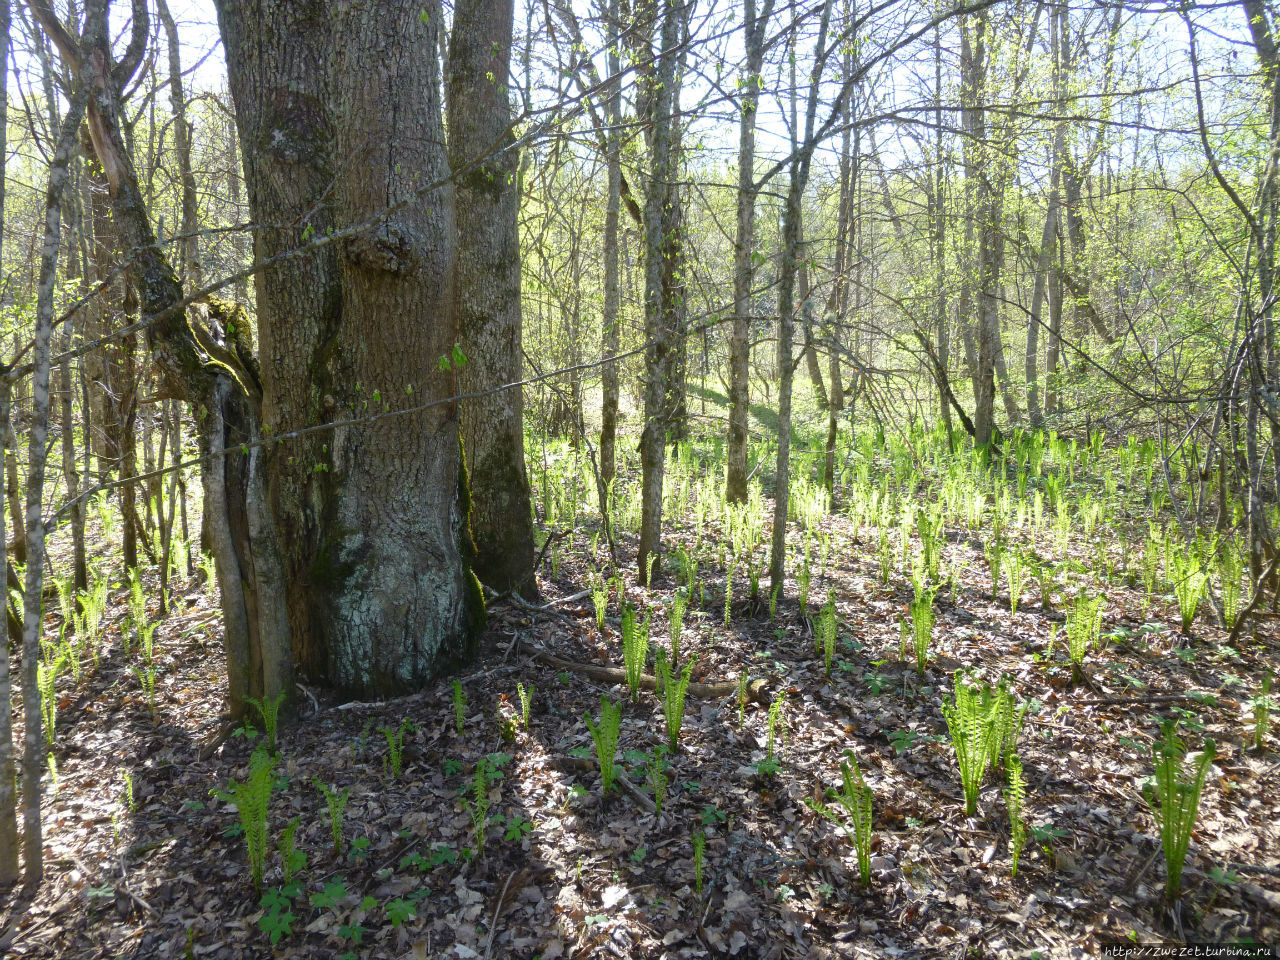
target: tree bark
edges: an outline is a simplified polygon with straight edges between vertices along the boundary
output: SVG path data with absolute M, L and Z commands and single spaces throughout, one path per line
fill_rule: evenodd
M 775 467 L 774 504 L 769 570 L 771 594 L 781 594 L 785 578 L 786 534 L 789 500 L 792 389 L 794 368 L 793 349 L 793 320 L 795 309 L 795 293 L 800 264 L 802 199 L 808 181 L 812 156 L 817 143 L 814 128 L 822 69 L 827 53 L 826 40 L 833 0 L 826 0 L 822 8 L 820 24 L 814 48 L 814 62 L 802 133 L 796 120 L 795 83 L 792 83 L 792 153 L 787 194 L 783 212 L 782 248 L 778 292 L 779 313 L 777 355 L 779 386 L 779 419 Z
M 449 176 L 439 92 L 441 4 L 400 2 L 333 9 L 297 0 L 219 0 L 218 11 L 245 164 L 245 177 L 259 260 L 282 254 L 314 235 L 364 224 L 372 227 L 310 256 L 276 262 L 255 275 L 262 368 L 262 434 L 268 437 L 318 423 L 356 419 L 408 396 L 425 403 L 453 395 L 458 381 L 449 361 L 458 342 L 455 195 Z M 317 679 L 357 694 L 381 694 L 418 687 L 473 653 L 475 632 L 483 621 L 483 600 L 471 569 L 470 510 L 456 405 L 444 403 L 385 420 L 335 428 L 332 433 L 272 447 L 263 465 L 295 655 L 300 667 Z
M 602 367 L 602 413 L 600 442 L 601 516 L 609 516 L 608 494 L 616 471 L 616 436 L 620 393 L 617 362 L 611 362 L 619 350 L 619 323 L 620 301 L 619 276 L 619 223 L 622 173 L 621 164 L 622 133 L 620 129 L 622 80 L 618 52 L 618 0 L 607 0 L 605 11 L 609 84 L 605 100 L 605 112 L 608 128 L 604 134 L 606 141 L 607 192 L 603 244 L 604 268 L 602 358 L 606 361 Z
M 638 563 L 639 583 L 650 585 L 651 558 L 661 554 L 662 498 L 665 464 L 665 445 L 677 404 L 675 377 L 676 339 L 683 335 L 684 304 L 683 275 L 683 213 L 679 188 L 678 71 L 682 7 L 678 0 L 661 0 L 662 16 L 656 17 L 656 4 L 647 4 L 640 17 L 651 28 L 660 24 L 656 62 L 641 76 L 639 95 L 651 159 L 644 212 L 645 236 L 645 364 L 644 425 L 641 440 L 642 497 Z M 654 55 L 647 29 L 640 35 L 641 57 Z
M 42 602 L 45 555 L 44 487 L 51 397 L 50 390 L 54 299 L 61 229 L 62 205 L 74 152 L 77 129 L 84 112 L 84 96 L 75 96 L 62 123 L 57 146 L 51 162 L 46 193 L 32 357 L 32 417 L 28 439 L 28 471 L 25 505 L 26 559 L 23 605 L 22 684 L 24 728 L 23 775 L 23 820 L 24 886 L 30 891 L 39 886 L 43 876 L 43 854 L 41 808 L 41 780 L 45 765 L 45 734 L 37 670 L 41 654 Z
M 10 672 L 10 646 L 7 641 L 0 660 L 0 886 L 11 886 L 19 877 L 18 858 L 19 844 L 17 826 L 16 770 L 12 722 L 12 688 Z M 7 504 L 0 502 L 0 576 L 5 577 L 3 604 L 6 622 L 6 642 L 9 638 L 9 587 L 7 576 L 9 571 L 5 511 Z M 0 376 L 0 459 L 7 453 L 11 386 L 7 377 Z M 7 4 L 0 26 L 7 41 Z M 0 50 L 0 63 L 7 63 L 7 43 Z M 2 484 L 0 486 L 0 501 L 6 500 Z M 5 80 L 0 76 L 0 93 L 4 90 Z
M 188 287 L 201 287 L 203 274 L 199 255 L 197 187 L 191 164 L 191 127 L 187 119 L 177 27 L 165 0 L 156 0 L 157 12 L 165 32 L 168 52 L 169 88 L 171 107 L 173 114 L 174 147 L 181 184 L 181 234 L 182 278 Z
M 521 272 L 517 220 L 519 208 L 518 158 L 511 126 L 508 85 L 513 26 L 513 0 L 457 0 L 450 38 L 447 93 L 449 116 L 449 159 L 457 175 L 457 287 L 459 339 L 467 359 L 458 376 L 463 393 L 480 393 L 521 380 Z M 538 593 L 533 574 L 534 546 L 529 484 L 524 458 L 523 389 L 518 386 L 465 400 L 462 413 L 463 444 L 471 483 L 471 528 L 476 550 L 474 570 L 481 580 L 498 591 L 521 590 L 527 598 Z
M 1053 269 L 1059 209 L 1059 190 L 1061 162 L 1065 147 L 1065 121 L 1060 119 L 1055 126 L 1052 146 L 1048 205 L 1037 258 L 1029 320 L 1025 360 L 1025 373 L 1029 422 L 1032 429 L 1040 429 L 1043 421 L 1039 393 L 1038 350 L 1044 303 L 1048 289 L 1049 275 Z M 1065 38 L 1065 8 L 1058 8 L 1050 12 L 1050 46 L 1053 58 L 1053 82 L 1056 108 L 1060 117 L 1063 110 L 1063 65 L 1061 53 Z
M 145 50 L 148 26 L 145 3 L 134 4 L 133 35 L 121 61 L 113 63 L 107 27 L 108 0 L 93 0 L 85 5 L 84 32 L 78 37 L 68 33 L 45 0 L 29 0 L 28 5 L 79 79 L 78 87 L 88 95 L 88 124 L 94 155 L 106 177 L 117 241 L 130 255 L 130 271 L 140 296 L 139 311 L 151 321 L 147 334 L 165 394 L 199 405 L 203 410 L 201 444 L 207 468 L 222 455 L 223 444 L 213 445 L 207 425 L 218 421 L 235 427 L 231 449 L 258 436 L 256 397 L 259 393 L 256 365 L 246 346 L 247 321 L 210 305 L 207 330 L 200 341 L 183 308 L 183 290 L 157 242 L 129 150 L 125 146 L 118 118 L 120 91 L 138 67 Z M 248 472 L 249 458 L 240 452 L 226 455 L 225 471 L 243 482 L 226 486 L 227 502 L 224 506 L 206 502 L 206 512 L 240 524 L 214 542 L 233 545 L 237 556 L 216 556 L 219 565 L 238 569 L 244 583 L 240 596 L 247 610 L 225 612 L 227 650 L 248 647 L 251 665 L 274 664 L 282 668 L 273 674 L 255 670 L 248 691 L 261 696 L 293 693 L 288 638 L 277 631 L 284 600 L 256 590 L 259 578 L 270 581 L 272 551 L 268 544 L 252 542 L 244 508 L 244 492 L 254 480 Z M 240 716 L 245 707 L 230 684 L 232 716 Z M 249 637 L 234 637 L 229 631 L 238 623 L 248 623 Z M 263 686 L 263 680 L 284 676 L 279 687 Z M 246 668 L 240 663 L 228 663 L 231 676 Z M 227 379 L 235 382 L 236 390 L 219 389 Z M 220 356 L 216 363 L 205 362 L 210 350 Z M 132 523 L 126 496 L 125 525 Z M 237 595 L 223 591 L 224 603 Z
M 773 0 L 766 0 L 757 17 L 755 0 L 744 0 L 744 40 L 746 55 L 746 75 L 744 79 L 739 130 L 737 216 L 734 250 L 733 322 L 730 342 L 729 377 L 729 421 L 725 495 L 728 502 L 741 503 L 747 499 L 747 460 L 749 433 L 749 368 L 752 289 L 754 274 L 755 204 L 758 187 L 755 180 L 755 129 L 763 64 L 766 27 L 773 7 Z
M 992 439 L 994 423 L 996 340 L 999 336 L 998 319 L 993 286 L 993 244 L 999 225 L 992 222 L 992 185 L 984 168 L 986 129 L 984 100 L 985 94 L 987 13 L 983 10 L 962 20 L 961 84 L 962 114 L 966 135 L 964 154 L 967 207 L 966 238 L 976 240 L 976 251 L 971 241 L 965 245 L 973 253 L 966 283 L 970 296 L 962 297 L 965 306 L 976 315 L 976 332 L 972 373 L 975 408 L 975 446 L 986 447 Z

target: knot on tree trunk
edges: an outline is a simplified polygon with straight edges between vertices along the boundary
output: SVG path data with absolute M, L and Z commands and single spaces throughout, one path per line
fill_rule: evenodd
M 400 225 L 388 223 L 373 231 L 359 234 L 347 241 L 345 249 L 346 255 L 353 264 L 364 268 L 391 273 L 400 273 L 409 271 L 418 259 L 417 240 L 409 231 Z

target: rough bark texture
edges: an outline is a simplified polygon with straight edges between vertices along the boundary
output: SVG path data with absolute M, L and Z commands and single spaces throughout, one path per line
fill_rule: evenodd
M 262 386 L 262 431 L 267 437 L 321 422 L 359 418 L 382 406 L 449 397 L 456 388 L 455 375 L 439 365 L 458 341 L 454 191 L 450 185 L 439 94 L 439 2 L 332 8 L 296 0 L 221 0 L 218 9 L 245 163 L 245 178 L 252 220 L 265 225 L 256 235 L 256 255 L 269 258 L 329 230 L 371 223 L 370 229 L 312 255 L 276 263 L 256 275 Z M 271 447 L 268 492 L 297 662 L 308 675 L 353 692 L 384 693 L 417 687 L 472 652 L 484 605 L 470 563 L 469 511 L 456 405 L 446 404 Z
M 517 220 L 519 204 L 518 163 L 511 126 L 508 84 L 513 25 L 513 0 L 458 0 L 450 37 L 447 91 L 450 161 L 457 174 L 457 285 L 459 340 L 467 359 L 458 376 L 463 393 L 480 392 L 521 380 L 521 272 Z M 463 401 L 462 417 L 463 444 L 471 480 L 471 527 L 476 549 L 475 570 L 480 579 L 498 591 L 517 589 L 529 596 L 537 592 L 533 574 L 534 545 L 529 483 L 523 456 L 523 389 L 517 387 Z

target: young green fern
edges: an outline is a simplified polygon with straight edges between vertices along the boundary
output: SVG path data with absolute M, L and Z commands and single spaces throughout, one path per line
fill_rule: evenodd
M 317 777 L 313 777 L 311 783 L 322 795 L 325 801 L 329 818 L 335 858 L 340 856 L 343 842 L 343 814 L 350 795 L 349 788 L 343 788 L 340 793 L 336 787 L 331 787 Z
M 459 679 L 455 678 L 452 683 L 452 698 L 455 715 L 455 724 L 457 735 L 461 737 L 464 731 L 467 698 Z
M 493 779 L 488 758 L 480 758 L 474 772 L 470 798 L 462 800 L 472 822 L 475 850 L 477 855 L 483 855 L 486 839 L 488 820 L 488 811 L 490 803 L 489 786 Z
M 156 697 L 157 665 L 154 660 L 147 660 L 142 666 L 134 665 L 129 665 L 129 670 L 139 682 L 147 701 L 153 721 L 158 718 L 158 709 Z
M 1221 588 L 1223 620 L 1228 628 L 1234 628 L 1241 607 L 1242 593 L 1242 578 L 1244 571 L 1243 559 L 1237 546 L 1231 541 L 1224 548 L 1218 564 Z
M 660 743 L 649 756 L 646 765 L 647 778 L 654 795 L 655 815 L 660 817 L 669 783 L 666 758 L 667 747 Z
M 648 657 L 649 635 L 649 620 L 647 616 L 643 624 L 637 623 L 637 610 L 629 603 L 624 605 L 621 620 L 621 626 L 625 672 L 627 681 L 633 700 L 638 698 L 640 683 Z
M 517 695 L 521 706 L 520 710 L 521 726 L 527 731 L 530 725 L 530 718 L 531 706 L 535 689 L 532 684 L 526 689 L 522 682 L 517 682 Z
M 1069 654 L 1073 669 L 1073 676 L 1077 681 L 1080 677 L 1086 652 L 1097 643 L 1101 631 L 1102 607 L 1105 597 L 1101 595 L 1091 599 L 1081 590 L 1068 610 L 1066 620 L 1066 629 Z
M 1014 696 L 1010 679 L 1006 676 L 1002 676 L 993 693 L 991 703 L 993 729 L 992 756 L 993 762 L 1000 762 L 1006 757 L 1016 752 L 1028 703 L 1024 702 L 1019 706 Z
M 669 614 L 671 655 L 672 662 L 678 664 L 680 660 L 680 648 L 682 631 L 689 598 L 688 592 L 683 588 L 679 588 L 673 593 L 668 613 Z
M 935 613 L 933 607 L 936 591 L 929 589 L 917 590 L 917 593 L 909 605 L 916 660 L 917 671 L 920 676 L 924 675 L 928 663 L 931 640 L 935 621 Z
M 779 734 L 783 731 L 784 723 L 782 714 L 785 698 L 785 692 L 780 692 L 771 703 L 766 720 L 767 727 L 766 756 L 767 762 L 775 762 L 776 747 L 780 738 Z
M 815 646 L 819 647 L 823 653 L 826 677 L 830 678 L 837 634 L 837 621 L 835 607 L 834 593 L 829 591 L 827 600 L 821 609 L 815 623 Z
M 277 737 L 279 710 L 286 696 L 286 692 L 282 690 L 273 698 L 265 697 L 261 699 L 250 697 L 245 698 L 259 713 L 263 721 L 270 753 L 275 757 L 278 753 Z
M 293 882 L 295 874 L 306 866 L 307 858 L 306 852 L 295 849 L 295 835 L 300 826 L 300 817 L 293 817 L 282 831 L 277 843 L 277 847 L 280 855 L 283 879 L 286 886 Z
M 601 575 L 593 575 L 590 581 L 590 587 L 597 627 L 600 631 L 604 629 L 604 624 L 610 592 L 608 582 Z
M 1025 805 L 1025 785 L 1021 760 L 1011 752 L 1006 758 L 1005 763 L 1007 778 L 1005 793 L 1006 805 L 1010 823 L 1010 851 L 1012 864 L 1011 876 L 1016 878 L 1020 859 L 1027 838 L 1027 828 L 1024 815 Z
M 724 594 L 724 624 L 727 629 L 730 626 L 732 609 L 733 595 L 733 583 L 736 563 L 730 561 L 727 566 Z
M 917 514 L 917 528 L 921 545 L 921 554 L 925 571 L 930 581 L 937 582 L 941 561 L 942 535 L 944 520 L 941 505 L 933 510 L 921 511 Z
M 702 896 L 705 852 L 705 832 L 697 829 L 693 835 L 693 859 L 695 875 L 695 892 L 698 897 Z
M 683 670 L 674 676 L 664 650 L 659 648 L 656 656 L 657 674 L 668 734 L 669 748 L 673 752 L 678 749 L 679 736 L 682 728 L 686 695 L 696 657 L 692 657 L 684 665 Z
M 803 560 L 796 577 L 797 589 L 797 597 L 800 604 L 802 616 L 807 616 L 807 609 L 811 587 L 811 574 L 807 546 L 807 544 Z
M 403 748 L 405 732 L 415 729 L 411 720 L 405 718 L 397 730 L 386 727 L 379 728 L 387 743 L 388 751 L 386 761 L 386 768 L 394 781 L 399 778 L 403 765 Z
M 247 846 L 252 880 L 255 890 L 261 890 L 267 846 L 267 815 L 274 783 L 274 768 L 277 762 L 262 744 L 255 750 L 250 761 L 250 772 L 246 782 L 231 781 L 226 790 L 211 790 L 213 796 L 236 807 Z
M 598 723 L 593 721 L 588 715 L 583 717 L 594 741 L 602 782 L 602 795 L 607 796 L 615 778 L 615 755 L 620 732 L 621 716 L 621 708 L 602 697 L 601 702 L 601 713 Z
M 1253 710 L 1254 724 L 1254 732 L 1253 737 L 1255 749 L 1262 750 L 1265 739 L 1270 725 L 1270 713 L 1274 706 L 1273 699 L 1270 695 L 1273 677 L 1272 673 L 1268 670 L 1262 681 L 1259 694 L 1250 700 L 1250 704 Z
M 1203 597 L 1208 578 L 1207 574 L 1203 571 L 1200 558 L 1194 550 L 1175 550 L 1170 553 L 1173 585 L 1179 609 L 1183 634 L 1187 634 L 1194 619 L 1200 602 Z
M 1029 573 L 1026 555 L 1022 552 L 1017 550 L 1010 550 L 1005 559 L 1004 570 L 1008 585 L 1011 614 L 1015 614 L 1024 592 Z
M 67 662 L 67 651 L 57 649 L 46 661 L 37 663 L 37 685 L 41 699 L 41 708 L 44 721 L 46 742 L 49 747 L 54 746 L 57 707 L 56 680 Z
M 1006 553 L 1006 546 L 1002 539 L 996 536 L 991 536 L 986 539 L 983 546 L 984 555 L 989 568 L 992 587 L 991 592 L 991 597 L 993 601 L 997 598 L 1001 577 L 1002 567 Z
M 870 855 L 873 833 L 872 791 L 865 781 L 855 758 L 850 751 L 847 761 L 841 763 L 842 780 L 842 790 L 828 790 L 828 795 L 838 802 L 848 820 L 843 819 L 834 809 L 815 799 L 807 799 L 806 803 L 816 812 L 842 827 L 854 843 L 856 848 L 861 882 L 864 887 L 870 884 L 871 876 Z
M 1214 741 L 1206 740 L 1204 749 L 1190 770 L 1190 777 L 1184 777 L 1182 768 L 1185 747 L 1177 736 L 1175 722 L 1169 721 L 1163 725 L 1164 735 L 1162 741 L 1152 750 L 1155 763 L 1154 785 L 1149 793 L 1144 795 L 1152 809 L 1160 832 L 1166 867 L 1166 899 L 1172 903 L 1180 898 L 1182 873 L 1205 782 L 1215 754 Z
M 995 698 L 987 684 L 979 688 L 958 670 L 953 679 L 953 702 L 943 701 L 942 708 L 959 768 L 965 800 L 966 816 L 976 815 L 979 790 L 1001 740 L 993 707 Z

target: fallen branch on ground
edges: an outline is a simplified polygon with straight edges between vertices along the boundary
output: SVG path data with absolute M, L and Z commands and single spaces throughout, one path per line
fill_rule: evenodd
M 577 673 L 595 680 L 612 684 L 627 682 L 626 672 L 621 668 L 585 664 L 564 659 L 526 641 L 520 641 L 520 650 L 535 660 L 553 668 Z M 712 682 L 690 682 L 685 695 L 698 699 L 719 700 L 738 695 L 739 680 Z M 772 700 L 768 693 L 766 681 L 762 678 L 748 679 L 745 694 L 748 701 L 767 706 Z M 657 680 L 653 675 L 642 675 L 639 680 L 639 687 L 649 690 L 656 690 Z

